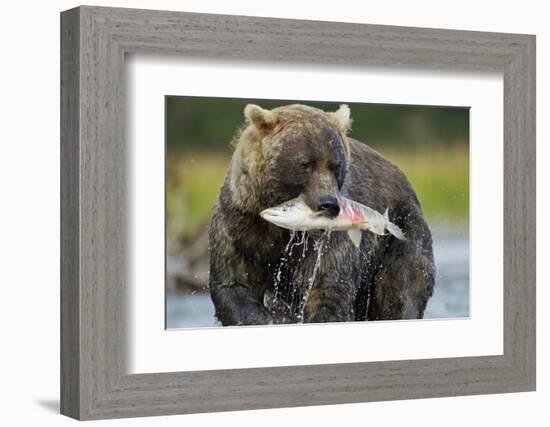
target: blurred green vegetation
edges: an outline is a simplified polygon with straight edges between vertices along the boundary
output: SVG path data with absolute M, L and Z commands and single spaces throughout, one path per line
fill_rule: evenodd
M 405 173 L 416 192 L 426 217 L 431 224 L 443 227 L 463 226 L 467 225 L 469 210 L 469 159 L 468 144 L 455 144 L 451 146 L 435 148 L 431 150 L 397 151 L 393 149 L 378 149 L 382 154 L 398 166 Z
M 451 144 L 468 144 L 469 136 L 469 110 L 465 108 L 420 106 L 348 103 L 351 109 L 353 121 L 352 136 L 375 148 L 393 146 L 405 148 L 426 148 L 430 146 L 445 146 Z M 187 97 L 166 96 L 166 141 L 169 154 L 192 148 L 207 149 L 227 149 L 229 141 L 243 121 L 243 110 L 246 104 L 255 103 L 267 109 L 295 103 L 310 105 L 326 111 L 336 111 L 340 103 L 284 100 L 285 101 L 253 99 Z
M 212 208 L 224 178 L 230 158 L 230 154 L 225 152 L 198 150 L 186 152 L 178 150 L 177 155 L 172 156 L 168 155 L 167 165 L 166 206 L 168 235 L 176 239 L 187 237 L 194 234 L 197 229 L 205 225 L 209 221 Z
M 467 224 L 469 207 L 469 112 L 467 108 L 349 103 L 353 120 L 351 136 L 368 144 L 398 165 L 408 177 L 416 191 L 429 222 L 447 226 Z M 211 209 L 223 180 L 231 154 L 230 142 L 237 129 L 244 123 L 243 110 L 246 104 L 254 103 L 268 109 L 297 102 L 309 105 L 328 111 L 338 110 L 339 103 L 245 99 L 181 97 L 166 96 L 167 193 L 166 198 L 168 239 L 176 241 L 183 241 L 203 232 L 209 221 Z

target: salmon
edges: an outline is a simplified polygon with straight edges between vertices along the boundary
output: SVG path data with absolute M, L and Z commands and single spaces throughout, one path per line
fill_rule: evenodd
M 363 230 L 367 230 L 377 235 L 385 235 L 387 231 L 399 240 L 406 240 L 405 236 L 400 228 L 389 220 L 388 208 L 383 214 L 373 209 L 352 200 L 343 197 L 339 199 L 340 213 L 332 219 L 321 212 L 314 212 L 304 201 L 300 196 L 274 207 L 263 210 L 259 215 L 265 220 L 277 226 L 296 231 L 306 231 L 319 229 L 324 230 L 346 231 L 355 246 L 359 247 Z

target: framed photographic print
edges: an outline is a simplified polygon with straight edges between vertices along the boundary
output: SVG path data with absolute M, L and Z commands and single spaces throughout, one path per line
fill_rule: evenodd
M 535 390 L 535 36 L 457 31 L 83 6 L 61 14 L 61 244 L 61 412 L 76 419 L 89 419 L 176 414 Z

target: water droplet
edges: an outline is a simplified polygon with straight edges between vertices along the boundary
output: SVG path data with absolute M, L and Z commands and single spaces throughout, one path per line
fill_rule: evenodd
M 322 235 L 319 239 L 315 241 L 314 246 L 314 250 L 317 255 L 313 269 L 312 273 L 309 278 L 307 282 L 307 287 L 300 303 L 299 309 L 298 320 L 303 323 L 305 308 L 307 305 L 308 299 L 316 279 L 321 263 L 321 259 L 325 243 L 329 243 L 331 232 L 330 230 L 325 230 Z
M 271 304 L 273 308 L 272 314 L 275 314 L 275 309 L 276 305 L 280 302 L 280 290 L 282 278 L 283 269 L 284 265 L 287 261 L 286 256 L 288 252 L 292 250 L 292 244 L 295 238 L 296 234 L 295 230 L 291 230 L 289 240 L 280 259 L 280 261 L 275 272 L 273 280 L 273 294 L 271 300 Z

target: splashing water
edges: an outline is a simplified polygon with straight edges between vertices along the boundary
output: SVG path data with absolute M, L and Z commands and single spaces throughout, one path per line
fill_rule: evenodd
M 301 283 L 303 279 L 303 270 L 299 275 L 299 276 L 295 278 L 295 282 L 292 288 L 291 294 L 289 299 L 290 303 L 290 312 L 295 314 L 299 312 L 300 302 L 298 299 L 298 288 L 300 287 L 295 284 L 297 283 Z M 305 259 L 308 246 L 309 238 L 309 234 L 303 230 L 302 237 L 300 241 L 299 245 L 302 245 L 302 251 L 301 256 L 299 261 L 304 261 Z
M 305 308 L 307 305 L 308 300 L 320 267 L 321 263 L 321 259 L 323 251 L 324 245 L 330 241 L 331 229 L 325 231 L 319 239 L 315 241 L 314 246 L 314 251 L 316 251 L 317 255 L 313 270 L 311 275 L 308 280 L 306 289 L 300 303 L 299 308 L 298 321 L 303 324 Z
M 305 259 L 306 251 L 308 244 L 309 238 L 309 234 L 307 234 L 304 230 L 302 239 L 303 243 L 303 246 L 301 259 L 302 261 Z
M 284 250 L 281 258 L 273 278 L 273 283 L 274 289 L 273 294 L 271 300 L 272 310 L 272 314 L 275 314 L 275 308 L 280 299 L 280 290 L 282 275 L 282 270 L 285 262 L 288 260 L 287 253 L 289 258 L 292 253 L 292 249 L 294 245 L 292 244 L 295 238 L 296 234 L 295 230 L 291 230 L 290 234 L 290 238 Z
M 293 241 L 296 235 L 296 231 L 292 230 L 290 232 L 290 238 L 287 244 L 283 253 L 283 256 L 286 255 L 286 254 L 291 246 L 291 244 Z
M 325 230 L 319 238 L 314 240 L 313 250 L 316 257 L 312 272 L 307 280 L 307 285 L 301 299 L 297 298 L 299 287 L 296 283 L 302 282 L 303 276 L 303 272 L 293 285 L 290 297 L 290 305 L 281 298 L 281 289 L 283 278 L 283 269 L 291 257 L 295 247 L 302 246 L 302 252 L 300 255 L 300 261 L 304 261 L 306 257 L 309 240 L 309 234 L 304 231 L 296 239 L 298 232 L 291 231 L 289 240 L 286 245 L 276 270 L 273 277 L 273 292 L 268 301 L 272 314 L 276 315 L 276 308 L 282 304 L 292 313 L 296 314 L 298 323 L 303 323 L 305 309 L 321 265 L 321 259 L 325 246 L 330 242 L 331 230 Z
M 293 250 L 295 247 L 299 246 L 303 243 L 305 232 L 300 232 L 302 233 L 301 236 L 302 236 L 300 240 L 296 240 L 290 247 L 288 253 L 288 258 L 290 258 L 292 256 Z M 294 231 L 293 233 L 295 233 Z

